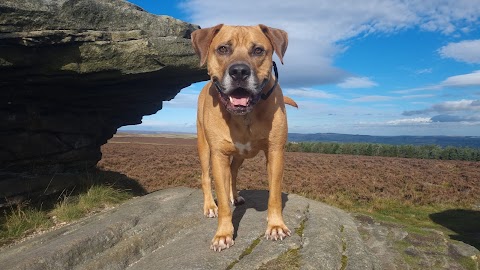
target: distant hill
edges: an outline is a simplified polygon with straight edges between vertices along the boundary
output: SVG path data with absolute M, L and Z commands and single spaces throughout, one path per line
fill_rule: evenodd
M 480 136 L 381 136 L 359 135 L 355 135 L 331 133 L 314 133 L 310 134 L 292 133 L 288 133 L 288 142 L 326 142 L 349 143 L 372 143 L 398 145 L 437 145 L 443 147 L 449 146 L 460 147 L 480 148 Z M 157 131 L 135 130 L 119 130 L 118 133 L 140 134 L 161 135 L 174 134 L 195 135 L 195 133 L 191 133 L 171 131 Z
M 349 143 L 377 143 L 382 144 L 403 145 L 407 144 L 412 145 L 437 145 L 443 147 L 449 146 L 462 147 L 480 148 L 480 136 L 380 136 L 358 135 L 354 135 L 330 133 L 301 134 L 299 133 L 288 133 L 288 140 L 291 142 L 326 142 Z
M 187 135 L 195 135 L 196 137 L 196 132 L 194 133 L 190 132 L 170 131 L 166 131 L 146 130 L 126 129 L 119 129 L 117 132 L 117 134 L 134 134 L 153 135 L 160 135 L 165 134 L 170 135 L 174 134 Z

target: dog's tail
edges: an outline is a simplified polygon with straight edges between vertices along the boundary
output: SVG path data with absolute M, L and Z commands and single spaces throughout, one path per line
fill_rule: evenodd
M 294 100 L 287 96 L 284 96 L 284 103 L 294 107 L 297 108 L 298 108 L 298 106 L 296 102 Z

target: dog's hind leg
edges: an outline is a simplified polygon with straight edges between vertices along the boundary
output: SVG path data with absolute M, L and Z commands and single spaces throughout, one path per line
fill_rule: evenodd
M 201 165 L 202 177 L 201 175 L 202 188 L 204 196 L 204 214 L 206 217 L 213 218 L 218 216 L 218 208 L 214 200 L 212 193 L 211 181 L 210 174 L 210 149 L 205 137 L 205 135 L 202 127 L 200 125 L 197 129 L 197 137 L 199 157 Z
M 230 196 L 230 200 L 233 205 L 241 205 L 245 203 L 245 202 L 244 198 L 238 195 L 238 192 L 236 188 L 236 183 L 238 171 L 244 160 L 244 158 L 234 156 L 231 163 L 231 175 Z

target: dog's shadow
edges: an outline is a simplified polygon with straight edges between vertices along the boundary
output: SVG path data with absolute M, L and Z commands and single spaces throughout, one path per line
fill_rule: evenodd
M 245 199 L 245 203 L 241 205 L 235 206 L 232 217 L 232 221 L 234 228 L 234 233 L 233 238 L 236 239 L 237 235 L 238 227 L 239 229 L 240 222 L 246 213 L 247 209 L 252 208 L 260 212 L 265 212 L 268 208 L 268 204 L 269 190 L 243 190 L 238 193 Z M 282 192 L 282 210 L 284 209 L 285 205 L 288 200 L 288 195 Z M 265 214 L 265 218 L 267 217 Z

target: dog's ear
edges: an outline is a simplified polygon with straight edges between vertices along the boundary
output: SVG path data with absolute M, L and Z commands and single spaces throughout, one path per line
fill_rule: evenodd
M 288 44 L 288 33 L 283 30 L 269 27 L 265 25 L 261 24 L 259 26 L 263 32 L 268 38 L 273 46 L 275 52 L 279 58 L 282 64 L 283 64 L 283 57 L 285 54 Z
M 195 30 L 191 35 L 191 39 L 193 47 L 196 53 L 200 58 L 200 67 L 204 65 L 206 62 L 208 54 L 208 50 L 211 43 L 215 35 L 219 32 L 223 25 L 224 24 L 220 24 L 213 27 Z

